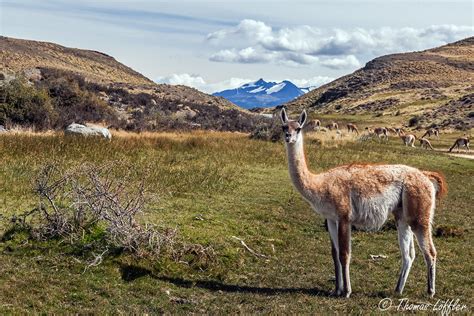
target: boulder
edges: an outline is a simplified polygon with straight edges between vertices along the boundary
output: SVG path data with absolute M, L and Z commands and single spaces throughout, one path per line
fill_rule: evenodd
M 110 140 L 112 136 L 111 135 L 110 131 L 106 128 L 98 126 L 89 126 L 73 123 L 72 122 L 65 130 L 65 134 L 68 135 L 94 136 L 97 136 L 105 138 Z
M 0 125 L 0 133 L 7 132 L 7 129 L 2 125 Z

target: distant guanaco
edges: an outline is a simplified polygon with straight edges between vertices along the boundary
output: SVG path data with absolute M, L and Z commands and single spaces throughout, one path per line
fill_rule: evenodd
M 356 125 L 352 123 L 348 123 L 347 126 L 348 133 L 349 132 L 355 132 L 358 136 L 359 134 L 359 133 L 358 129 Z
M 378 127 L 373 130 L 373 132 L 380 138 L 378 139 L 386 138 L 384 139 L 388 140 L 388 132 L 386 128 L 384 127 Z
M 405 135 L 401 135 L 399 136 L 402 140 L 406 147 L 407 146 L 415 147 L 414 142 L 415 144 L 416 136 L 411 134 L 407 134 Z
M 310 122 L 307 126 L 307 128 L 308 130 L 319 131 L 321 127 L 321 122 L 319 121 L 321 120 L 315 119 L 311 121 Z
M 428 129 L 425 133 L 421 138 L 422 138 L 426 137 L 424 136 L 431 137 L 431 135 L 435 135 L 438 139 L 439 137 L 439 129 L 437 128 L 432 128 Z
M 458 152 L 460 151 L 460 147 L 466 147 L 466 151 L 469 152 L 470 148 L 469 149 L 469 144 L 470 142 L 469 137 L 460 137 L 462 138 L 458 138 L 453 145 L 449 150 L 450 153 L 456 146 L 458 150 Z
M 434 149 L 431 144 L 429 140 L 425 138 L 421 138 L 419 139 L 420 145 L 420 147 L 423 148 L 427 149 L 430 148 L 431 150 L 435 150 Z
M 317 128 L 321 127 L 321 123 L 320 120 L 316 119 L 313 121 L 315 127 L 317 127 Z
M 340 129 L 339 128 L 338 124 L 335 122 L 333 122 L 327 125 L 326 126 L 327 129 L 331 130 L 335 129 L 336 130 Z

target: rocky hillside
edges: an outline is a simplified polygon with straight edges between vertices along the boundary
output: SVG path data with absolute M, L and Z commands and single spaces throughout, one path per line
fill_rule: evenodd
M 153 82 L 139 73 L 115 60 L 114 58 L 101 52 L 71 48 L 66 47 L 52 43 L 19 39 L 0 36 L 0 59 L 4 68 L 3 71 L 14 73 L 25 71 L 33 73 L 35 68 L 39 67 L 48 68 L 54 68 L 73 72 L 81 75 L 90 81 L 108 83 L 121 83 L 147 85 L 153 84 Z
M 377 117 L 384 116 L 397 116 L 400 122 L 408 124 L 410 119 L 421 127 L 436 125 L 442 127 L 452 127 L 460 129 L 474 128 L 474 108 L 473 104 L 474 84 L 474 36 L 460 41 L 436 48 L 423 51 L 383 56 L 370 61 L 363 68 L 312 91 L 287 104 L 288 108 L 299 109 L 304 107 L 313 109 L 318 113 L 337 113 L 345 115 L 370 114 Z
M 112 57 L 99 52 L 65 47 L 52 43 L 0 37 L 2 73 L 3 90 L 7 91 L 6 102 L 0 106 L 0 125 L 23 125 L 41 128 L 61 128 L 73 121 L 77 123 L 91 121 L 133 130 L 178 129 L 196 128 L 238 131 L 250 131 L 259 117 L 245 110 L 222 98 L 209 95 L 185 86 L 174 86 L 163 84 L 157 84 L 139 73 L 117 61 Z M 21 82 L 12 82 L 12 78 L 24 78 L 32 83 L 36 92 L 27 87 L 21 88 Z M 25 93 L 28 97 L 18 98 L 14 93 Z M 34 116 L 31 109 L 42 109 Z M 25 104 L 16 104 L 19 100 L 23 100 Z M 42 118 L 38 124 L 38 116 Z M 41 105 L 33 104 L 40 101 Z M 37 97 L 30 97 L 36 93 Z

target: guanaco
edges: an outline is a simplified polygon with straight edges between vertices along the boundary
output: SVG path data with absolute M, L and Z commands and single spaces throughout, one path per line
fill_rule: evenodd
M 347 126 L 348 133 L 349 132 L 354 132 L 358 135 L 359 135 L 359 131 L 356 125 L 352 123 L 348 123 Z
M 432 223 L 434 215 L 436 197 L 440 198 L 447 190 L 444 178 L 440 173 L 420 170 L 406 165 L 388 165 L 354 164 L 340 166 L 318 174 L 311 172 L 307 166 L 304 150 L 302 129 L 307 118 L 306 110 L 302 112 L 298 121 L 288 119 L 286 112 L 283 108 L 280 114 L 287 155 L 289 172 L 293 185 L 314 210 L 327 220 L 335 269 L 335 295 L 349 297 L 352 293 L 349 270 L 351 255 L 351 225 L 363 229 L 379 229 L 392 212 L 395 216 L 402 259 L 402 265 L 395 291 L 402 294 L 411 267 L 415 257 L 414 234 L 424 256 L 427 267 L 427 291 L 430 296 L 435 295 L 436 252 L 432 237 Z
M 458 152 L 460 151 L 460 147 L 464 147 L 463 146 L 466 148 L 466 152 L 468 152 L 470 151 L 469 144 L 470 142 L 469 137 L 462 137 L 457 139 L 453 145 L 449 150 L 450 153 L 456 146 L 458 150 Z
M 327 129 L 330 130 L 334 130 L 332 129 L 338 130 L 339 128 L 338 123 L 334 122 L 331 123 L 327 125 L 326 126 Z
M 416 137 L 415 135 L 409 134 L 404 134 L 399 136 L 402 140 L 406 147 L 407 146 L 415 147 L 414 142 L 415 144 Z
M 432 137 L 430 136 L 435 135 L 439 140 L 439 129 L 437 128 L 431 128 L 427 130 L 421 137 L 421 139 L 427 137 Z
M 429 140 L 425 138 L 421 138 L 419 139 L 420 145 L 421 149 L 422 148 L 434 150 L 434 149 L 431 144 Z

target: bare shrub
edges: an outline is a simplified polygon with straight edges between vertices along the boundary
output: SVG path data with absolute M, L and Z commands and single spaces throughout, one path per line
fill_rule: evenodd
M 13 218 L 12 222 L 23 231 L 28 230 L 33 240 L 44 241 L 56 239 L 66 241 L 82 250 L 87 249 L 102 252 L 101 256 L 95 256 L 92 266 L 102 261 L 102 256 L 111 249 L 127 252 L 138 257 L 157 258 L 163 255 L 167 255 L 171 258 L 178 261 L 186 260 L 191 264 L 195 263 L 201 268 L 209 265 L 215 258 L 212 248 L 196 244 L 186 243 L 179 239 L 177 229 L 163 228 L 150 224 L 139 224 L 138 219 L 143 212 L 147 203 L 152 197 L 145 189 L 144 180 L 137 183 L 132 180 L 131 173 L 115 176 L 112 164 L 100 166 L 85 164 L 68 171 L 60 170 L 56 164 L 50 164 L 42 168 L 35 180 L 35 191 L 39 197 L 39 205 L 31 211 Z M 121 166 L 120 170 L 134 170 L 131 168 Z
M 255 127 L 252 131 L 250 135 L 250 139 L 257 139 L 271 141 L 275 142 L 282 139 L 282 134 L 281 123 L 276 119 L 267 119 L 265 120 L 261 120 Z

